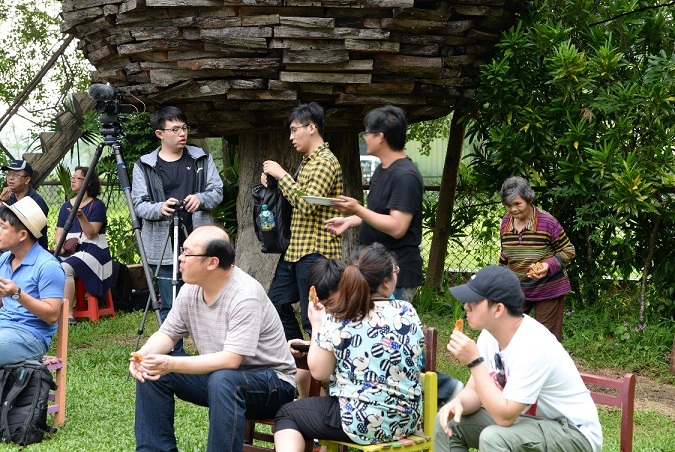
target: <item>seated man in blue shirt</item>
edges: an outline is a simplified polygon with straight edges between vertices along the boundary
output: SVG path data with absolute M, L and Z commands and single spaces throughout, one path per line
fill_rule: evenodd
M 57 328 L 57 322 L 63 300 L 63 292 L 65 281 L 65 274 L 58 260 L 47 251 L 37 241 L 42 235 L 41 231 L 46 225 L 47 219 L 39 205 L 31 197 L 25 197 L 10 206 L 4 203 L 0 206 L 0 249 L 7 250 L 0 258 L 0 346 L 2 350 L 0 354 L 0 366 L 17 363 L 29 359 L 40 360 L 49 348 L 52 337 Z

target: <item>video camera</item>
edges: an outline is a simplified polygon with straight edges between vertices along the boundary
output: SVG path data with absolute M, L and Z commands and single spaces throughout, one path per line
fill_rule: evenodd
M 174 203 L 173 207 L 177 212 L 180 211 L 185 211 L 185 208 L 184 201 L 181 200 Z
M 102 135 L 116 137 L 122 133 L 120 113 L 127 113 L 134 110 L 127 111 L 121 106 L 118 91 L 109 84 L 94 84 L 89 87 L 88 92 L 89 96 L 97 102 L 95 109 L 99 115 L 99 122 L 101 123 L 100 132 Z

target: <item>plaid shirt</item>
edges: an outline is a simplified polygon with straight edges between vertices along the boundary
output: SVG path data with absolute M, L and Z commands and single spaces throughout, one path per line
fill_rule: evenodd
M 291 240 L 285 255 L 285 261 L 296 262 L 305 256 L 314 253 L 318 253 L 330 259 L 341 258 L 342 254 L 341 238 L 334 235 L 326 230 L 325 223 L 328 219 L 339 215 L 339 211 L 329 206 L 322 206 L 308 203 L 299 196 L 337 197 L 343 193 L 343 180 L 342 171 L 337 159 L 329 149 L 328 143 L 324 143 L 308 155 L 304 155 L 296 182 L 289 173 L 279 180 L 279 185 L 284 196 L 293 207 L 291 226 Z

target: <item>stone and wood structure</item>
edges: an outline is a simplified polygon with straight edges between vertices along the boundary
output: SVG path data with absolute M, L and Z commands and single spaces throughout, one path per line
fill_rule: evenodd
M 489 61 L 501 32 L 513 23 L 515 14 L 525 6 L 521 0 L 62 0 L 62 32 L 78 37 L 83 54 L 95 67 L 92 82 L 111 82 L 127 102 L 153 110 L 162 105 L 175 105 L 186 111 L 196 137 L 223 137 L 239 145 L 240 177 L 238 249 L 257 249 L 251 226 L 250 186 L 258 180 L 262 162 L 271 157 L 291 172 L 298 159 L 288 142 L 285 118 L 297 103 L 317 101 L 326 109 L 326 137 L 344 167 L 347 194 L 361 196 L 357 135 L 366 111 L 388 103 L 402 107 L 412 122 L 442 117 L 470 100 L 477 85 L 480 65 Z M 269 277 L 269 261 L 248 253 L 238 255 L 239 265 L 264 280 Z

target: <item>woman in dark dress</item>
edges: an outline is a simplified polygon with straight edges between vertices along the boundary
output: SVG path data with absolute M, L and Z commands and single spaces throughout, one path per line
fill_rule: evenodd
M 83 282 L 87 292 L 102 299 L 112 284 L 112 260 L 106 238 L 107 209 L 104 203 L 96 197 L 100 194 L 100 182 L 98 176 L 94 171 L 87 187 L 71 229 L 66 238 L 77 237 L 80 243 L 77 252 L 69 256 L 61 257 L 66 276 L 66 281 L 64 289 L 64 298 L 71 301 L 71 319 L 72 317 L 72 306 L 75 296 L 75 276 L 79 277 Z M 74 197 L 63 204 L 59 212 L 55 239 L 57 244 L 64 232 L 64 226 L 75 201 Z M 88 167 L 77 166 L 71 177 L 71 189 L 76 193 L 80 192 Z

